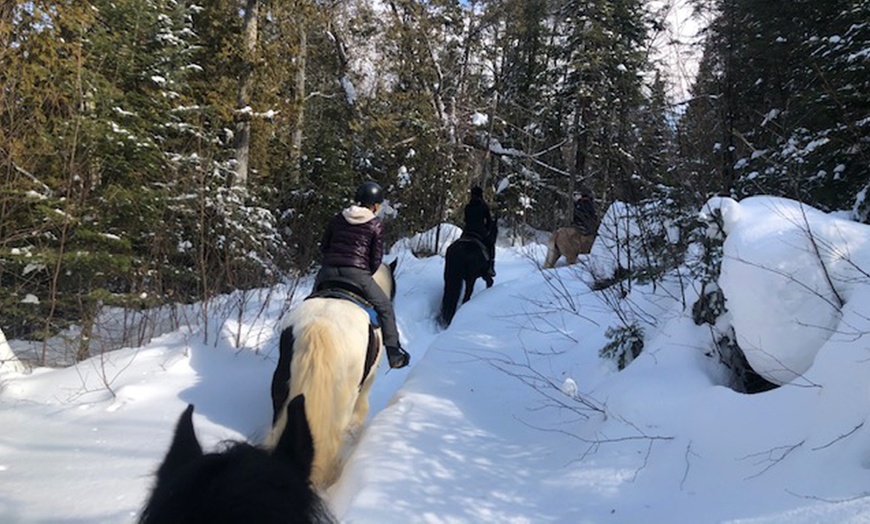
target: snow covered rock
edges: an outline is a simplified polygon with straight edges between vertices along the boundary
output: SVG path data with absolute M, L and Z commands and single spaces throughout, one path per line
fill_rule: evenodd
M 737 340 L 753 370 L 766 379 L 780 385 L 791 382 L 804 374 L 812 365 L 819 350 L 838 327 L 842 309 L 856 286 L 866 286 L 868 278 L 861 278 L 860 268 L 870 269 L 870 250 L 859 242 L 865 236 L 868 226 L 834 218 L 796 201 L 772 197 L 750 197 L 738 203 L 732 199 L 716 197 L 707 203 L 705 211 L 716 209 L 721 211 L 726 238 L 719 282 L 724 294 Z
M 25 371 L 25 366 L 21 363 L 12 350 L 1 328 L 0 330 L 0 371 L 22 372 Z

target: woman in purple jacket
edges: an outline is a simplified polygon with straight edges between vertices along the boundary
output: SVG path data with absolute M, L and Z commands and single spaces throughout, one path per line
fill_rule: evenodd
M 319 288 L 321 283 L 332 280 L 351 282 L 359 288 L 378 313 L 381 322 L 384 342 L 390 367 L 401 368 L 408 365 L 411 356 L 401 347 L 391 300 L 374 281 L 372 276 L 382 263 L 384 238 L 383 224 L 378 215 L 384 199 L 382 188 L 376 182 L 366 182 L 357 189 L 355 197 L 356 203 L 338 213 L 330 222 L 321 242 L 321 250 L 323 255 L 322 266 L 315 280 L 315 289 Z

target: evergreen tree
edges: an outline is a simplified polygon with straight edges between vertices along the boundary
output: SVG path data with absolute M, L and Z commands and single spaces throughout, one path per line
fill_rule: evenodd
M 867 47 L 866 20 L 869 14 L 867 1 L 838 1 L 808 0 L 780 5 L 750 0 L 722 0 L 712 3 L 717 15 L 709 29 L 699 75 L 693 91 L 694 98 L 683 120 L 681 133 L 698 186 L 741 196 L 762 193 L 793 197 L 825 209 L 853 209 L 859 218 L 866 219 L 857 203 L 868 178 L 866 143 L 866 125 L 861 123 L 867 107 L 867 61 L 860 58 Z
M 203 44 L 193 25 L 208 13 L 201 6 L 168 0 L 95 1 L 60 3 L 20 2 L 3 12 L 0 34 L 4 40 L 2 90 L 3 163 L 7 176 L 0 219 L 8 271 L 2 276 L 7 319 L 16 335 L 49 336 L 74 319 L 83 327 L 81 357 L 87 354 L 87 333 L 102 304 L 136 307 L 168 301 L 206 299 L 214 293 L 261 284 L 267 275 L 275 275 L 281 243 L 275 236 L 271 213 L 257 205 L 254 197 L 227 192 L 225 181 L 232 152 L 227 143 L 222 107 L 232 107 L 232 100 L 217 104 L 205 86 L 212 87 L 228 76 L 213 67 L 211 83 L 197 82 L 206 68 L 197 60 L 217 56 L 201 52 Z M 17 296 L 25 291 L 39 298 L 39 307 L 20 308 Z M 15 256 L 25 247 L 30 260 Z M 38 271 L 22 271 L 31 262 Z

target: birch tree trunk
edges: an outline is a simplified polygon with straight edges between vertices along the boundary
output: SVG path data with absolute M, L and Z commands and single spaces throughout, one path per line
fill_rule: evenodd
M 235 178 L 232 182 L 233 186 L 242 188 L 247 186 L 249 163 L 250 135 L 250 112 L 245 109 L 249 106 L 250 91 L 252 86 L 256 55 L 256 47 L 258 36 L 258 19 L 260 4 L 260 0 L 247 0 L 243 28 L 244 32 L 243 55 L 245 63 L 239 85 L 237 101 L 237 120 L 235 138 L 236 160 Z

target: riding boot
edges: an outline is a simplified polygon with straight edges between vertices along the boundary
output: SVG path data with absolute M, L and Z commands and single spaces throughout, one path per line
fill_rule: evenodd
M 398 346 L 386 346 L 386 350 L 389 364 L 391 368 L 395 369 L 402 368 L 408 365 L 410 361 L 410 354 L 408 353 L 402 348 Z
M 489 259 L 488 263 L 488 267 L 486 271 L 486 276 L 491 279 L 495 277 L 496 273 L 494 268 L 495 262 L 495 246 L 494 240 L 488 244 L 487 249 L 487 254 Z
M 495 263 L 494 259 L 491 259 L 490 261 L 486 272 L 486 276 L 493 278 L 497 275 L 496 274 L 494 267 L 494 263 Z

